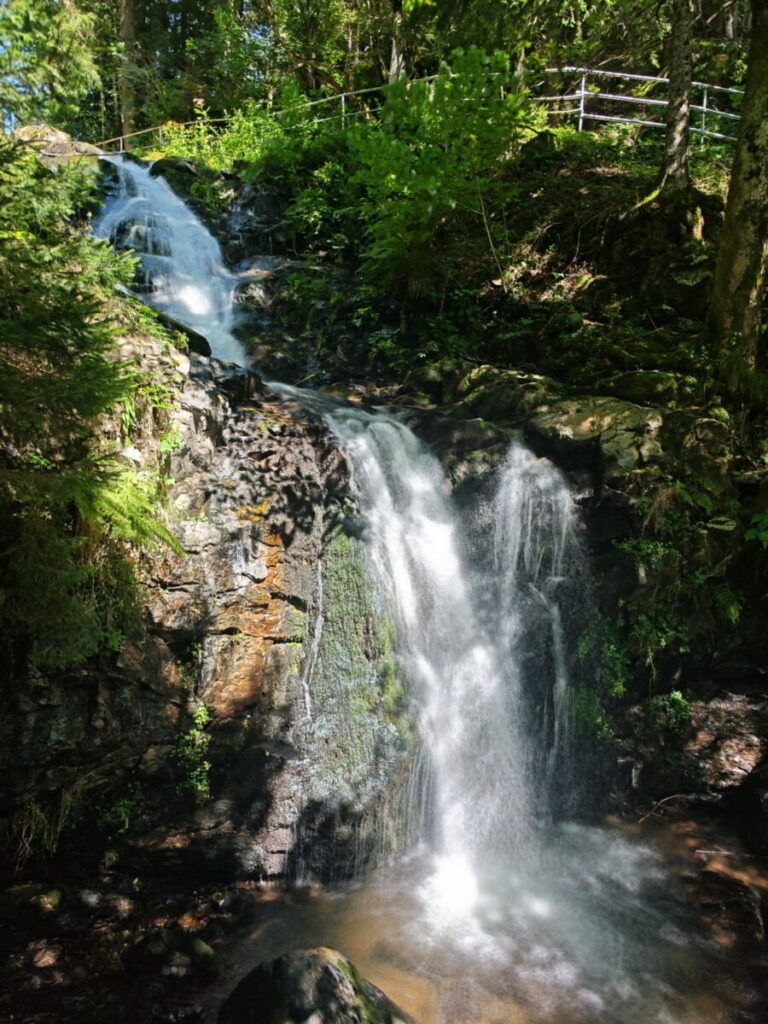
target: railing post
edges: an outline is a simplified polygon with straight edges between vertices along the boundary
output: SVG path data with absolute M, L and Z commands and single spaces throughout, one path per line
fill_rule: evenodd
M 708 88 L 705 84 L 703 88 L 703 96 L 701 118 L 700 126 L 702 133 L 700 139 L 700 146 L 703 147 L 705 143 L 705 136 L 703 133 L 706 129 L 706 121 L 708 105 Z
M 583 129 L 585 107 L 586 89 L 586 83 L 587 77 L 584 73 L 581 78 L 579 104 L 579 111 L 578 130 L 580 133 Z

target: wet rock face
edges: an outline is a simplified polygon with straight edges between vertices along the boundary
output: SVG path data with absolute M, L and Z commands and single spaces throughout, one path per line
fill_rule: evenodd
M 664 724 L 644 716 L 638 707 L 630 715 L 638 737 L 643 737 L 635 754 L 640 764 L 639 780 L 641 788 L 654 794 L 691 793 L 715 797 L 726 795 L 748 782 L 768 754 L 768 701 L 743 695 L 728 693 L 708 701 L 693 701 L 690 708 L 690 717 L 673 736 L 665 732 Z
M 166 548 L 145 555 L 138 569 L 145 601 L 143 629 L 124 641 L 118 655 L 87 665 L 63 678 L 23 682 L 5 698 L 6 713 L 0 727 L 9 816 L 30 801 L 52 807 L 73 788 L 82 793 L 89 779 L 99 788 L 99 802 L 121 803 L 127 783 L 142 790 L 141 807 L 132 809 L 133 841 L 161 865 L 226 877 L 272 877 L 311 871 L 326 876 L 335 864 L 349 874 L 361 849 L 360 820 L 375 821 L 377 804 L 406 771 L 410 735 L 386 622 L 373 595 L 360 540 L 346 536 L 342 525 L 352 510 L 346 464 L 321 422 L 292 416 L 251 374 L 145 343 L 127 342 L 122 356 L 139 360 L 145 373 L 171 396 L 160 432 L 149 409 L 136 428 L 139 435 L 118 454 L 137 470 L 160 472 L 169 482 L 170 526 L 185 550 L 181 555 Z
M 388 999 L 383 992 L 364 979 L 350 961 L 340 953 L 327 947 L 311 950 L 299 950 L 259 966 L 242 980 L 222 1008 L 218 1018 L 218 1024 L 267 1024 L 278 1020 L 287 1024 L 413 1024 L 412 1019 Z
M 360 542 L 345 536 L 342 527 L 349 505 L 346 464 L 320 421 L 296 418 L 264 392 L 233 407 L 219 391 L 193 378 L 208 375 L 213 364 L 198 359 L 174 424 L 182 442 L 170 461 L 173 501 L 180 517 L 177 534 L 187 554 L 150 560 L 146 567 L 148 632 L 171 648 L 188 674 L 190 707 L 203 705 L 210 716 L 210 759 L 218 782 L 190 828 L 158 836 L 157 848 L 168 859 L 240 876 L 272 877 L 351 872 L 361 847 L 359 820 L 375 819 L 377 803 L 405 771 L 409 734 L 402 722 L 389 633 L 373 598 Z M 162 765 L 172 753 L 154 748 L 143 757 L 147 772 Z
M 227 223 L 227 256 L 230 261 L 236 261 L 256 253 L 274 255 L 286 252 L 287 228 L 284 215 L 288 199 L 260 183 L 242 185 L 229 212 Z

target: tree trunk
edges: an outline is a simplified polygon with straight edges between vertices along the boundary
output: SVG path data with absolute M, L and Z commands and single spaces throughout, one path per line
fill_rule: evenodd
M 388 81 L 393 83 L 406 74 L 405 60 L 402 45 L 402 0 L 393 0 L 392 45 Z
M 670 75 L 666 123 L 667 128 L 661 180 L 661 191 L 669 194 L 684 192 L 689 186 L 688 160 L 690 145 L 690 97 L 692 74 L 692 26 L 695 14 L 692 0 L 672 0 L 672 13 Z
M 708 318 L 709 333 L 718 351 L 724 355 L 736 348 L 746 367 L 758 366 L 760 354 L 761 315 L 768 254 L 768 0 L 752 0 L 752 21 L 745 92 L 738 138 L 718 252 Z
M 119 37 L 123 47 L 120 69 L 119 89 L 120 105 L 121 130 L 124 135 L 131 133 L 135 127 L 135 88 L 133 74 L 133 67 L 136 36 L 136 23 L 135 0 L 120 0 L 119 7 Z

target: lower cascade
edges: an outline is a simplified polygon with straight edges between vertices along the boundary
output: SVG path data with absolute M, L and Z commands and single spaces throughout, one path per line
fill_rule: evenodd
M 574 501 L 563 473 L 514 440 L 478 522 L 468 526 L 437 459 L 396 412 L 364 408 L 318 393 L 273 382 L 271 388 L 287 405 L 323 419 L 347 457 L 356 509 L 356 532 L 369 556 L 371 574 L 383 618 L 391 624 L 401 677 L 407 688 L 422 748 L 397 810 L 406 825 L 393 831 L 408 838 L 395 857 L 385 858 L 365 877 L 297 901 L 291 895 L 264 903 L 263 926 L 243 939 L 241 959 L 251 965 L 308 946 L 336 946 L 422 1024 L 689 1024 L 740 1019 L 711 993 L 705 980 L 720 963 L 700 932 L 661 853 L 628 831 L 590 826 L 573 821 L 588 783 L 572 708 L 589 665 L 577 657 L 577 638 L 587 627 L 591 613 L 590 585 Z M 215 358 L 247 362 L 231 332 L 233 283 L 214 240 L 165 183 L 137 165 L 123 163 L 119 188 L 95 225 L 96 233 L 141 253 L 147 300 L 208 337 Z M 301 688 L 301 731 L 314 729 L 313 677 L 327 611 L 322 562 L 317 568 L 317 610 L 305 649 Z
M 381 961 L 439 983 L 440 993 L 422 1013 L 428 1021 L 680 1021 L 681 987 L 693 984 L 707 957 L 676 901 L 660 854 L 613 831 L 555 820 L 578 782 L 579 766 L 571 725 L 569 677 L 577 626 L 589 611 L 589 589 L 573 500 L 563 474 L 516 441 L 498 475 L 486 551 L 471 551 L 439 462 L 395 413 L 365 410 L 319 394 L 273 383 L 273 390 L 323 417 L 346 453 L 379 596 L 393 620 L 403 672 L 414 705 L 424 749 L 417 795 L 409 804 L 411 849 L 397 866 L 384 867 L 348 899 L 354 911 L 323 903 L 324 921 L 302 927 L 342 928 L 336 940 L 386 990 Z M 466 1000 L 498 1006 L 496 1018 L 469 1014 Z M 349 912 L 361 916 L 350 933 Z M 348 947 L 366 933 L 359 948 Z

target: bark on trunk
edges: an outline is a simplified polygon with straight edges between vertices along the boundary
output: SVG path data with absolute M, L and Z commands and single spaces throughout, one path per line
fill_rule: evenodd
M 135 88 L 133 76 L 133 68 L 136 37 L 136 21 L 134 0 L 120 0 L 119 9 L 119 37 L 123 46 L 119 85 L 121 130 L 124 135 L 132 132 L 135 128 Z
M 761 317 L 768 253 L 768 0 L 752 0 L 752 23 L 744 101 L 722 232 L 720 239 L 708 318 L 710 335 L 721 355 L 735 350 L 743 357 L 744 365 L 755 368 L 760 358 Z
M 406 74 L 405 60 L 402 45 L 402 0 L 393 0 L 392 45 L 388 81 L 393 83 Z
M 681 192 L 689 188 L 688 160 L 690 145 L 690 97 L 692 74 L 692 27 L 695 14 L 692 0 L 672 0 L 672 13 L 670 75 L 666 123 L 667 128 L 661 180 L 661 191 L 668 193 Z

